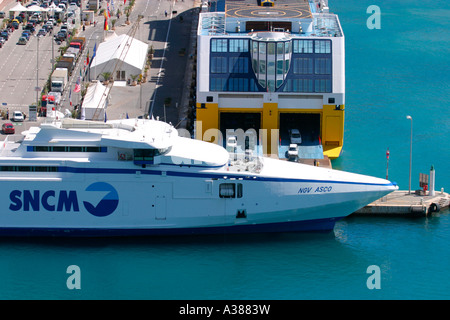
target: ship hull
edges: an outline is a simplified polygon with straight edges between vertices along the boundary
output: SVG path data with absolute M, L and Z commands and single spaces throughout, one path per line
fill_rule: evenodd
M 130 171 L 125 169 L 110 168 L 95 171 L 65 168 L 59 172 L 26 179 L 15 174 L 2 179 L 3 192 L 0 196 L 0 236 L 130 236 L 212 234 L 271 232 L 328 231 L 333 230 L 335 222 L 373 201 L 396 189 L 391 183 L 353 182 L 291 179 L 206 172 L 151 170 Z M 225 185 L 229 190 L 223 190 Z
M 46 237 L 50 236 L 55 237 L 112 237 L 167 236 L 203 235 L 228 234 L 274 233 L 289 232 L 329 232 L 333 230 L 336 222 L 342 218 L 327 218 L 313 220 L 258 224 L 248 225 L 241 225 L 214 227 L 172 228 L 127 229 L 121 228 L 114 229 L 110 228 L 35 228 L 31 227 L 23 228 L 0 228 L 0 236 L 15 237 Z

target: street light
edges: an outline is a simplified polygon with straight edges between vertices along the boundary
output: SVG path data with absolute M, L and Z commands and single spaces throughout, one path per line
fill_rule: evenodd
M 36 107 L 40 106 L 39 105 L 39 91 L 41 91 L 41 90 L 39 86 L 39 37 L 40 39 L 39 35 L 36 35 L 37 43 L 37 50 L 36 69 L 36 85 L 35 89 L 36 93 Z
M 409 194 L 411 194 L 411 179 L 412 161 L 412 146 L 413 128 L 413 120 L 411 116 L 409 115 L 407 115 L 407 119 L 411 120 L 411 124 L 410 141 L 410 157 L 409 174 Z

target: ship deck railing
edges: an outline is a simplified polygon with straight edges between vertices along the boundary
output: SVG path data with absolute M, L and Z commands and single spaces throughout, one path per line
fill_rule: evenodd
M 250 155 L 242 153 L 229 153 L 230 157 L 229 160 L 228 169 L 229 171 L 242 172 L 256 173 L 260 173 L 263 167 L 262 159 L 258 156 Z

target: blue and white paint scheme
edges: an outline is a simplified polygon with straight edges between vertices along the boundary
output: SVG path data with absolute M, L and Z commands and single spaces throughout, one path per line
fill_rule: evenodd
M 371 202 L 397 189 L 395 185 L 387 180 L 264 157 L 236 158 L 216 144 L 181 137 L 173 126 L 157 120 L 130 119 L 101 122 L 63 119 L 28 129 L 21 141 L 14 142 L 6 140 L 0 147 L 0 235 L 19 235 L 104 236 L 263 232 L 306 231 L 325 231 L 333 229 L 335 222 Z

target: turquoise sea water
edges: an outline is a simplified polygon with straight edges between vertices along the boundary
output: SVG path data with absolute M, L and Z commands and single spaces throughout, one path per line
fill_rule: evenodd
M 119 239 L 14 239 L 0 238 L 0 299 L 380 299 L 450 299 L 450 215 L 448 211 L 429 218 L 373 218 L 351 217 L 337 223 L 334 232 L 327 234 L 291 234 Z M 418 188 L 418 172 L 427 173 L 432 164 L 436 170 L 436 187 L 450 191 L 449 144 L 449 82 L 450 30 L 449 26 L 450 6 L 447 1 L 368 1 L 329 1 L 331 11 L 338 13 L 346 38 L 346 120 L 344 153 L 332 164 L 335 168 L 382 177 L 386 174 L 385 149 L 390 148 L 389 178 L 398 183 L 401 189 L 408 189 L 410 122 L 405 115 L 413 116 L 413 189 Z M 381 8 L 381 30 L 369 30 L 366 25 L 368 7 L 374 4 Z M 69 290 L 66 284 L 69 274 L 65 272 L 70 264 L 80 267 L 81 290 Z M 366 269 L 373 264 L 381 268 L 380 289 L 369 290 L 366 283 L 369 276 Z

